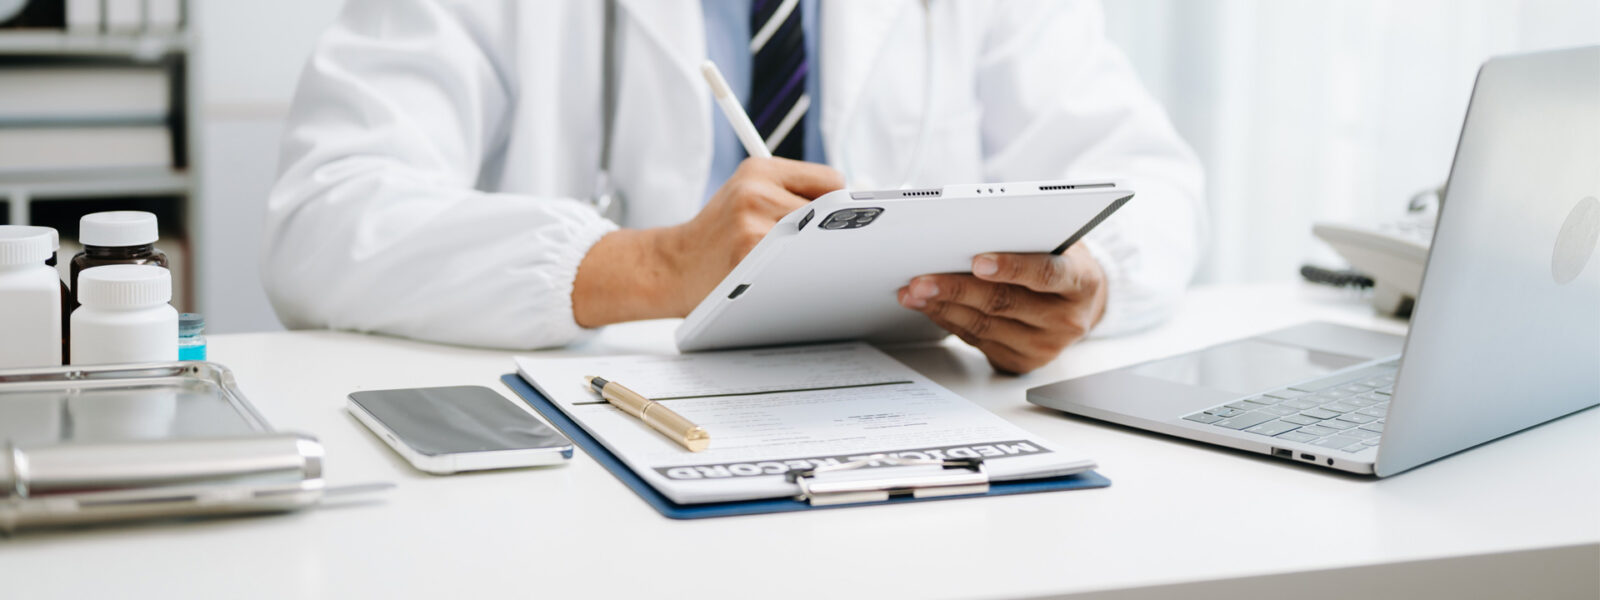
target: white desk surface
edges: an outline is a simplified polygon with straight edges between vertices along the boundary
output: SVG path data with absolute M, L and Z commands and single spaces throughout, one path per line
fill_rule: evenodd
M 903 361 L 1027 430 L 1090 452 L 1114 484 L 1107 489 L 677 522 L 660 516 L 581 451 L 566 466 L 440 477 L 416 472 L 344 412 L 346 393 L 363 389 L 480 384 L 515 398 L 496 378 L 513 370 L 512 354 L 345 333 L 307 332 L 214 336 L 210 358 L 232 368 L 246 396 L 279 429 L 311 432 L 326 444 L 330 484 L 386 480 L 399 484 L 377 502 L 268 517 L 25 534 L 0 542 L 0 596 L 17 598 L 175 596 L 252 598 L 465 597 L 1034 597 L 1114 590 L 1193 597 L 1225 593 L 1228 582 L 1258 582 L 1247 594 L 1275 589 L 1301 597 L 1350 597 L 1315 574 L 1427 559 L 1455 570 L 1401 569 L 1397 588 L 1368 588 L 1400 595 L 1471 592 L 1499 595 L 1483 584 L 1483 561 L 1529 549 L 1556 549 L 1491 576 L 1525 592 L 1552 555 L 1565 567 L 1545 591 L 1589 596 L 1600 584 L 1600 411 L 1588 410 L 1390 479 L 1360 478 L 1062 416 L 1023 402 L 1025 388 L 1315 319 L 1401 332 L 1404 324 L 1378 318 L 1348 293 L 1293 285 L 1196 288 L 1173 323 L 1143 334 L 1081 343 L 1047 368 L 1022 378 L 993 375 L 979 353 L 952 340 L 943 347 L 896 353 Z M 616 326 L 566 353 L 669 352 L 673 321 Z M 1406 580 L 1404 573 L 1442 573 L 1438 582 Z

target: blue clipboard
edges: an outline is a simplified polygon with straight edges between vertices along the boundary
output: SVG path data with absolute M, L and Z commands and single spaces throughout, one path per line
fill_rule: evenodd
M 514 373 L 502 376 L 501 381 L 518 395 L 573 442 L 664 516 L 674 519 L 692 519 L 892 504 L 927 501 L 1107 487 L 1112 481 L 1093 471 L 1062 477 L 992 483 L 987 494 L 925 498 L 897 496 L 880 502 L 818 506 L 790 498 L 697 504 L 680 504 L 672 501 L 654 488 L 520 376 Z

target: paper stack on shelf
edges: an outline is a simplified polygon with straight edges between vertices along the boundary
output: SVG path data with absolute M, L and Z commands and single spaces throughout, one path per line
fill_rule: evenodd
M 68 31 L 75 33 L 95 34 L 100 32 L 102 26 L 103 12 L 101 0 L 66 0 L 65 15 L 66 27 Z
M 148 31 L 157 32 L 175 32 L 180 28 L 181 18 L 181 9 L 180 0 L 145 0 L 145 26 Z
M 58 123 L 161 123 L 167 118 L 170 107 L 170 85 L 166 70 L 159 67 L 27 66 L 0 68 L 0 126 Z
M 46 127 L 0 127 L 0 175 L 69 171 L 142 169 L 169 170 L 172 163 L 172 134 L 164 125 L 140 126 Z
M 36 64 L 0 67 L 0 176 L 24 174 L 45 174 L 91 170 L 143 170 L 170 171 L 173 165 L 173 134 L 167 123 L 171 109 L 169 70 L 160 66 L 88 66 L 68 64 Z
M 120 35 L 147 33 L 174 33 L 182 29 L 183 11 L 182 0 L 33 0 L 37 2 L 44 1 L 65 2 L 64 13 L 64 23 L 67 31 L 77 34 L 93 34 L 106 33 Z
M 109 33 L 130 33 L 137 32 L 142 26 L 143 8 L 141 0 L 104 0 L 104 22 L 105 30 Z

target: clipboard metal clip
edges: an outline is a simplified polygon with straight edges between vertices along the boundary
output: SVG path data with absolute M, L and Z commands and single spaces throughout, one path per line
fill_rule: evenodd
M 843 463 L 802 470 L 790 470 L 786 475 L 787 480 L 798 485 L 802 493 L 796 499 L 817 506 L 887 501 L 892 496 L 910 495 L 919 498 L 982 494 L 989 492 L 990 481 L 982 459 L 917 459 L 876 456 L 862 458 Z M 854 476 L 866 467 L 881 467 L 881 478 Z M 930 470 L 929 466 L 938 466 L 938 470 Z

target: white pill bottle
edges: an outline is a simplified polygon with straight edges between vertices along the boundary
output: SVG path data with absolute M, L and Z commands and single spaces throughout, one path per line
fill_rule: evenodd
M 71 314 L 71 364 L 80 365 L 176 361 L 178 357 L 178 313 L 169 303 L 172 296 L 171 274 L 166 268 L 147 265 L 109 265 L 86 269 L 79 275 L 77 297 L 81 305 Z
M 61 365 L 61 285 L 59 276 L 54 268 L 46 264 L 55 251 L 55 231 L 48 228 L 23 226 L 0 226 L 0 369 L 31 367 L 56 366 Z

